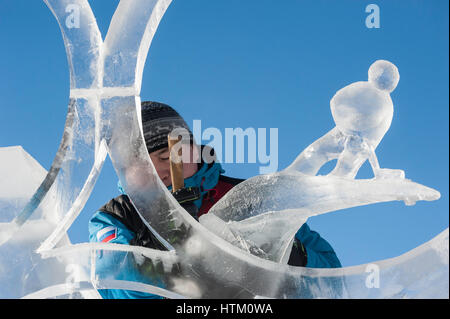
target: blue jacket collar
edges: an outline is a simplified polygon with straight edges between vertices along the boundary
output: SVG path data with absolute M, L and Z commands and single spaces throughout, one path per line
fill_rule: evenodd
M 200 210 L 201 204 L 202 206 L 203 196 L 207 194 L 209 190 L 213 189 L 217 184 L 219 180 L 220 175 L 225 172 L 222 168 L 220 164 L 215 162 L 208 164 L 203 162 L 199 170 L 192 176 L 184 180 L 185 187 L 199 187 L 201 196 L 198 200 L 194 201 L 194 203 Z M 168 189 L 170 190 L 173 188 L 169 185 Z

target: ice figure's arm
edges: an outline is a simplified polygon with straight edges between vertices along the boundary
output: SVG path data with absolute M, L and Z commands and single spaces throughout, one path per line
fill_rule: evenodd
M 316 232 L 310 230 L 309 226 L 305 223 L 300 229 L 295 236 L 304 246 L 306 250 L 307 258 L 307 262 L 306 267 L 313 268 L 338 268 L 342 267 L 340 262 L 334 250 L 328 242 L 324 239 Z
M 286 168 L 286 170 L 295 170 L 308 175 L 316 175 L 317 173 L 323 165 L 332 160 L 337 158 L 344 148 L 343 144 L 345 136 L 335 127 L 326 134 L 311 144 L 297 157 L 291 165 Z
M 358 135 L 347 135 L 345 137 L 344 148 L 339 156 L 335 167 L 329 175 L 334 176 L 350 178 L 355 178 L 358 171 L 362 165 L 369 157 L 369 145 Z M 377 165 L 378 161 L 374 164 Z
M 139 278 L 143 276 L 132 262 L 133 258 L 126 258 L 127 252 L 119 253 L 117 252 L 113 253 L 105 251 L 97 258 L 96 265 L 97 273 L 103 273 L 113 277 L 117 280 L 140 281 Z M 129 245 L 131 241 L 135 236 L 133 232 L 127 229 L 125 225 L 110 215 L 104 212 L 98 211 L 94 215 L 89 222 L 89 238 L 90 242 L 101 242 L 102 236 L 102 231 L 113 226 L 116 230 L 115 238 L 108 241 L 108 243 Z M 104 299 L 158 299 L 162 297 L 152 294 L 127 290 L 111 289 L 98 290 Z M 154 284 L 160 286 L 161 282 Z M 119 267 L 115 267 L 119 264 L 123 264 Z
M 370 141 L 357 135 L 349 135 L 345 137 L 344 148 L 338 159 L 336 166 L 330 174 L 332 176 L 336 176 L 350 178 L 355 178 L 360 168 L 365 161 L 368 160 L 372 168 L 375 178 L 404 178 L 404 173 L 402 170 L 392 169 L 381 169 L 375 152 L 375 148 Z
M 372 168 L 373 171 L 376 178 L 405 178 L 405 174 L 403 170 L 397 169 L 382 169 L 379 164 L 378 159 L 376 155 L 374 147 L 372 147 L 372 145 L 366 141 L 364 141 L 365 145 L 367 149 L 368 159 Z

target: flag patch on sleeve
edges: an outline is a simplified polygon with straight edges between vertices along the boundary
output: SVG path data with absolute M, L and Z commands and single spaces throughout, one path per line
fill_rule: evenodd
M 113 226 L 109 226 L 107 227 L 106 227 L 97 232 L 97 238 L 98 242 L 101 242 L 106 243 L 116 238 L 117 234 L 117 228 Z

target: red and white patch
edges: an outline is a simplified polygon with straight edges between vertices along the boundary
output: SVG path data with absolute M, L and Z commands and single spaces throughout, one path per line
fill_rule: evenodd
M 106 227 L 97 232 L 97 238 L 98 242 L 102 242 L 105 243 L 109 242 L 117 237 L 117 228 L 113 226 L 109 226 L 107 227 Z

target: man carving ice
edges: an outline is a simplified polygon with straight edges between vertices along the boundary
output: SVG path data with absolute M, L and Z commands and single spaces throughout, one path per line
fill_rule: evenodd
M 188 194 L 181 192 L 174 193 L 175 197 L 184 208 L 195 218 L 208 213 L 209 209 L 229 191 L 243 180 L 225 176 L 220 163 L 204 159 L 200 154 L 207 153 L 213 157 L 214 153 L 213 148 L 204 153 L 206 146 L 197 147 L 190 130 L 183 118 L 170 106 L 156 102 L 142 102 L 142 124 L 146 146 L 154 166 L 162 182 L 171 190 L 172 180 L 170 166 L 168 142 L 167 136 L 175 129 L 185 129 L 190 134 L 190 160 L 182 163 L 183 168 L 184 188 L 189 190 Z M 102 207 L 94 214 L 89 223 L 90 242 L 103 242 L 142 246 L 155 249 L 165 250 L 164 247 L 142 222 L 130 201 L 119 185 L 122 194 L 112 200 Z M 288 261 L 288 265 L 316 268 L 337 268 L 342 266 L 333 249 L 317 232 L 311 231 L 306 222 L 296 234 L 292 250 Z M 139 298 L 162 298 L 153 294 L 124 290 L 100 290 L 102 297 L 110 299 Z M 132 280 L 139 276 L 140 269 L 130 266 L 122 271 L 121 280 Z M 103 260 L 97 264 L 97 268 L 114 266 L 114 260 L 107 260 L 107 256 L 103 256 Z M 155 285 L 163 285 L 155 280 Z

